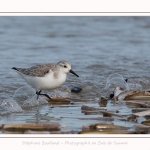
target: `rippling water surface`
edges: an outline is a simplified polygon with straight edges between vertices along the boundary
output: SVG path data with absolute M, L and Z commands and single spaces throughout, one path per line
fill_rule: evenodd
M 150 17 L 122 17 L 124 16 L 118 17 L 113 16 L 109 17 L 96 16 L 86 17 L 16 17 L 0 17 L 0 98 L 0 103 L 7 99 L 11 99 L 17 89 L 27 85 L 27 84 L 16 72 L 11 69 L 13 67 L 30 67 L 33 65 L 41 63 L 49 63 L 53 62 L 56 63 L 61 60 L 68 60 L 72 65 L 72 69 L 81 77 L 77 78 L 69 73 L 67 79 L 67 80 L 61 88 L 69 88 L 73 85 L 82 87 L 83 91 L 78 94 L 71 94 L 72 97 L 80 98 L 73 105 L 69 104 L 57 105 L 54 104 L 54 108 L 51 108 L 49 104 L 39 106 L 39 111 L 41 115 L 46 115 L 50 117 L 54 117 L 54 122 L 59 122 L 62 126 L 63 130 L 73 130 L 80 131 L 83 125 L 90 122 L 88 120 L 76 123 L 76 120 L 72 118 L 80 117 L 88 117 L 81 113 L 81 106 L 89 103 L 81 99 L 87 99 L 95 101 L 89 104 L 98 107 L 98 103 L 94 102 L 102 96 L 102 95 L 107 96 L 107 92 L 104 90 L 108 76 L 114 73 L 120 73 L 124 78 L 128 78 L 129 82 L 134 82 L 139 83 L 142 87 L 142 89 L 149 89 L 150 81 L 150 54 L 149 56 L 150 48 Z M 21 113 L 14 113 L 7 115 L 0 116 L 0 123 L 33 122 L 36 120 L 35 114 L 37 109 L 34 107 L 31 109 L 26 109 Z M 124 107 L 123 112 L 129 111 L 128 108 Z M 48 120 L 44 120 L 40 119 L 41 122 L 51 122 Z M 107 107 L 111 107 L 111 103 L 109 103 Z

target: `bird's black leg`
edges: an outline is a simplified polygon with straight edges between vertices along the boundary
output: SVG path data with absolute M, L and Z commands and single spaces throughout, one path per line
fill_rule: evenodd
M 43 95 L 47 97 L 48 99 L 52 99 L 48 96 L 50 95 L 45 94 L 41 94 L 41 89 L 40 91 L 36 91 L 37 97 L 38 100 L 39 95 Z
M 37 101 L 38 99 L 38 98 L 41 92 L 41 89 L 40 91 L 36 91 L 37 97 Z
M 44 95 L 46 97 L 51 100 L 52 99 L 48 96 L 50 95 L 45 94 L 41 94 L 39 95 Z

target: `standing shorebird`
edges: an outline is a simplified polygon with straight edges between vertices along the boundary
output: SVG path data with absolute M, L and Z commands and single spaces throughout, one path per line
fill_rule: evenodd
M 57 88 L 65 82 L 68 71 L 69 72 L 73 74 L 78 77 L 80 77 L 72 70 L 71 69 L 71 65 L 69 62 L 65 61 L 61 61 L 56 64 L 51 63 L 49 64 L 42 64 L 36 65 L 30 68 L 18 68 L 14 67 L 11 69 L 13 69 L 22 77 L 23 77 L 26 82 L 34 88 L 36 89 L 37 98 L 38 100 L 39 95 L 43 95 L 50 99 L 52 99 L 46 94 L 42 94 L 41 91 L 44 90 L 48 90 L 52 89 Z

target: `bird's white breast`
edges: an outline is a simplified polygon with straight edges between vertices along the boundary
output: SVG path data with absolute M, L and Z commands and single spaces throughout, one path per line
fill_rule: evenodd
M 47 74 L 43 77 L 35 77 L 26 75 L 19 72 L 18 72 L 25 80 L 27 83 L 37 90 L 47 90 L 59 87 L 59 86 L 65 82 L 66 78 L 66 74 L 64 73 L 58 74 L 58 75 L 56 78 L 52 72 L 51 72 Z

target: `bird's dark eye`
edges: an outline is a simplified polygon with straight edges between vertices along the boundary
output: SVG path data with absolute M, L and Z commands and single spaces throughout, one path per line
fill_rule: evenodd
M 64 68 L 67 68 L 66 64 L 65 66 L 64 64 Z

